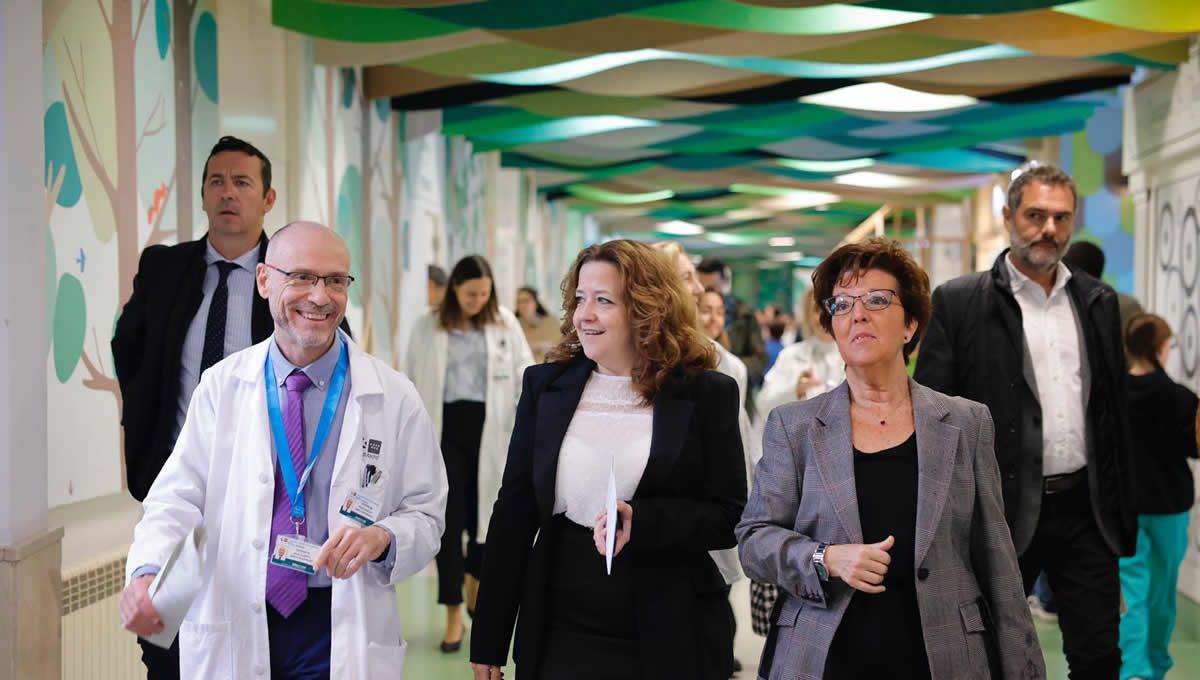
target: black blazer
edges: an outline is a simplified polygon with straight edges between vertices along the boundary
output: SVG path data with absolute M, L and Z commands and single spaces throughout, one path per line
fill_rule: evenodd
M 736 383 L 729 377 L 712 371 L 668 382 L 654 398 L 650 456 L 632 501 L 633 516 L 630 540 L 623 550 L 633 557 L 640 677 L 725 680 L 731 675 L 733 630 L 727 614 L 727 587 L 707 551 L 735 546 L 734 530 L 746 501 L 745 470 L 737 417 L 740 405 Z M 516 636 L 513 651 L 519 680 L 535 679 L 544 636 L 548 558 L 546 542 L 534 539 L 552 520 L 559 449 L 595 363 L 581 357 L 570 362 L 537 365 L 527 368 L 501 487 L 490 522 L 471 643 L 472 662 L 504 666 L 515 622 Z
M 134 499 L 143 500 L 171 451 L 171 436 L 176 423 L 180 384 L 181 356 L 187 330 L 203 299 L 202 287 L 206 268 L 205 257 L 207 241 L 206 237 L 172 246 L 156 245 L 143 250 L 133 284 L 133 291 L 117 322 L 111 346 L 123 403 L 121 420 L 125 435 L 124 446 L 127 485 Z M 251 335 L 254 343 L 264 340 L 273 332 L 273 322 L 266 300 L 255 294 L 252 303 Z M 258 262 L 264 261 L 268 241 L 264 233 L 260 240 Z
M 995 451 L 1000 469 L 1006 514 L 1018 555 L 1030 545 L 1040 514 L 1043 483 L 1042 438 L 1042 413 L 1026 345 L 1020 307 L 1012 292 L 1004 251 L 991 270 L 956 278 L 938 287 L 932 296 L 933 313 L 926 337 L 922 340 L 914 376 L 916 382 L 946 394 L 960 396 L 987 404 L 995 424 Z M 1133 554 L 1136 531 L 1135 494 L 1127 410 L 1126 373 L 1117 297 L 1112 288 L 1074 268 L 1066 289 L 1079 319 L 1090 380 L 1085 425 L 1087 429 L 1087 457 L 1091 500 L 1100 530 L 1110 548 L 1119 555 Z

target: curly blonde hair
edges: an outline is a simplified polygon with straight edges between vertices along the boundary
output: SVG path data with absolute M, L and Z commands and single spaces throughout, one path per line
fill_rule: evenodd
M 699 330 L 696 304 L 684 288 L 673 263 L 650 245 L 628 240 L 615 240 L 587 247 L 580 252 L 561 285 L 564 315 L 561 331 L 564 339 L 547 354 L 547 361 L 567 362 L 578 358 L 583 352 L 574 323 L 574 315 L 577 306 L 575 298 L 582 266 L 590 262 L 607 262 L 616 267 L 621 278 L 623 300 L 627 306 L 631 333 L 637 352 L 632 372 L 633 384 L 646 402 L 651 402 L 659 390 L 676 374 L 694 375 L 717 367 L 717 355 L 713 345 Z

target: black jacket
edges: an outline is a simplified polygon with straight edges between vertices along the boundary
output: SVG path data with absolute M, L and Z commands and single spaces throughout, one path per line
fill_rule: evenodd
M 1129 420 L 1131 428 L 1138 493 L 1137 513 L 1142 514 L 1174 514 L 1188 511 L 1194 503 L 1194 480 L 1186 458 L 1197 458 L 1196 424 L 1198 400 L 1195 393 L 1170 379 L 1165 372 L 1160 370 L 1146 375 L 1129 377 Z
M 734 529 L 746 502 L 746 480 L 737 417 L 739 405 L 736 383 L 726 376 L 711 371 L 664 385 L 653 401 L 652 439 L 648 463 L 630 505 L 634 508 L 630 538 L 622 554 L 633 558 L 640 677 L 650 679 L 726 680 L 732 672 L 732 622 L 728 620 L 726 586 L 707 550 L 734 547 Z M 504 666 L 515 624 L 514 656 L 519 680 L 535 679 L 544 636 L 549 563 L 546 542 L 534 538 L 551 524 L 559 449 L 595 363 L 582 358 L 570 362 L 537 365 L 527 368 L 501 488 L 490 523 L 471 644 L 471 661 Z
M 203 299 L 202 288 L 206 266 L 207 237 L 171 246 L 158 245 L 147 248 L 141 256 L 131 295 L 117 322 L 111 346 L 123 403 L 121 420 L 124 430 L 124 451 L 128 489 L 136 500 L 143 500 L 172 450 L 171 438 L 176 424 L 180 384 L 181 356 L 187 330 Z M 251 335 L 254 344 L 265 339 L 273 332 L 273 322 L 266 300 L 255 294 L 252 305 Z M 263 262 L 268 241 L 264 234 L 260 241 L 258 261 Z
M 1042 413 L 1034 382 L 1026 377 L 1029 362 L 1019 304 L 1013 295 L 1004 251 L 991 270 L 956 278 L 938 287 L 933 294 L 933 315 L 925 338 L 921 344 L 914 379 L 927 387 L 987 404 L 996 427 L 995 450 L 1001 473 L 1006 514 L 1018 555 L 1028 547 L 1037 525 L 1042 499 Z M 1110 287 L 1074 268 L 1066 288 L 1079 319 L 1091 378 L 1086 417 L 1088 470 L 1093 511 L 1108 546 L 1119 555 L 1131 555 L 1135 546 L 1136 521 L 1132 458 L 1126 414 L 1126 374 L 1116 294 Z

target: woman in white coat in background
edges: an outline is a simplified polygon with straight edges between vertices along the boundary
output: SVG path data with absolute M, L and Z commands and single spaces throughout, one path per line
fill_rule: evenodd
M 465 628 L 462 615 L 464 577 L 468 612 L 473 610 L 487 529 L 500 484 L 525 368 L 532 364 L 532 356 L 520 323 L 512 312 L 498 304 L 491 267 L 482 256 L 470 255 L 459 261 L 451 272 L 442 304 L 418 320 L 409 340 L 406 371 L 417 387 L 439 437 L 449 482 L 445 531 L 438 557 L 438 603 L 447 606 L 447 623 L 440 650 L 449 654 L 460 649 Z M 465 531 L 469 541 L 464 555 L 462 537 Z
M 803 340 L 783 349 L 770 370 L 765 374 L 763 386 L 756 399 L 759 419 L 764 424 L 771 410 L 786 403 L 815 397 L 839 385 L 845 379 L 845 365 L 832 338 L 819 323 L 820 312 L 810 287 L 803 297 L 803 320 L 802 324 Z

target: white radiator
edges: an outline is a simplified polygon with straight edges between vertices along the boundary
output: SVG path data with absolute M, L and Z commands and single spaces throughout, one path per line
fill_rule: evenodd
M 124 580 L 125 549 L 62 573 L 62 638 L 63 680 L 127 680 L 145 677 L 145 669 L 140 660 L 140 651 L 134 635 L 121 628 L 118 604 Z

